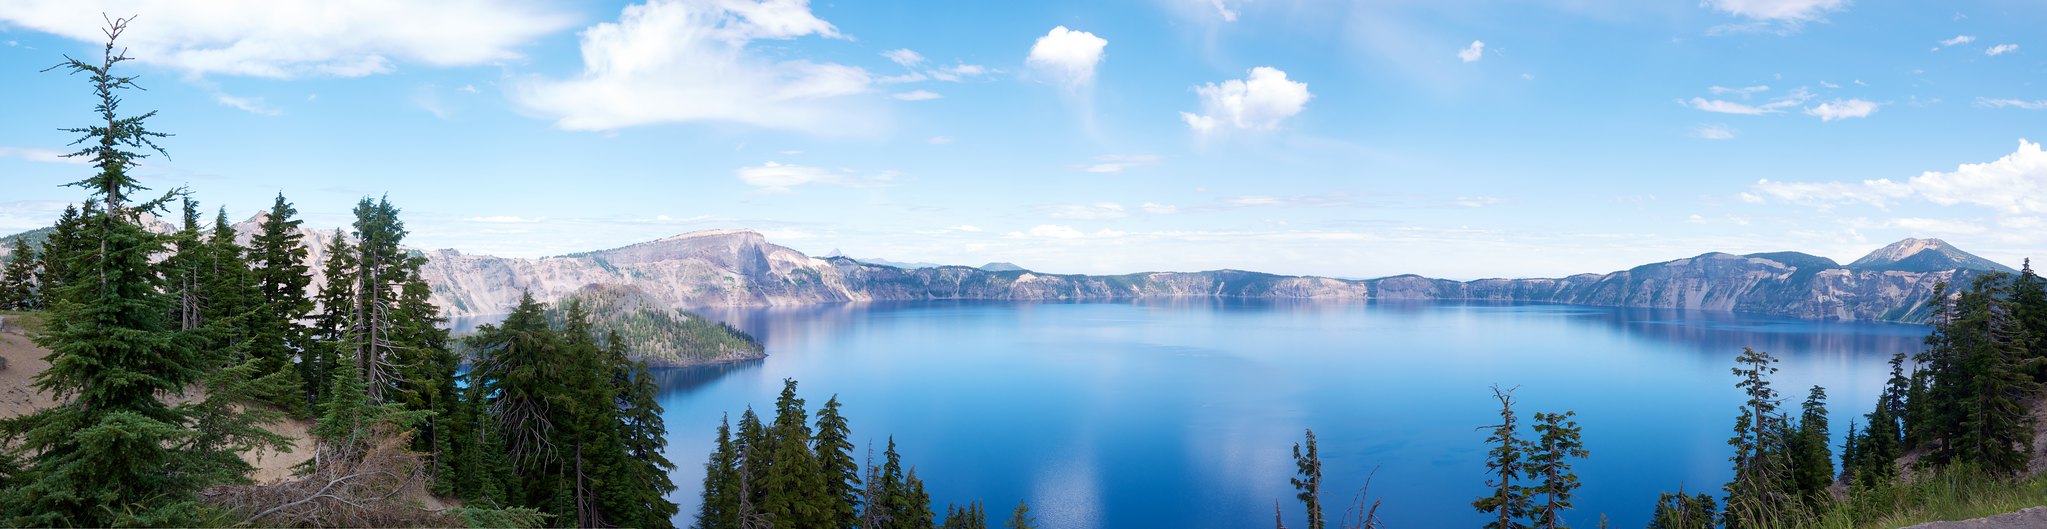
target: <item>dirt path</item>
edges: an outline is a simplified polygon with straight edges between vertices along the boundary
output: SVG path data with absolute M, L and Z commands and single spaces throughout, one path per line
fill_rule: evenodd
M 2047 527 L 2047 507 L 2034 507 L 2007 514 L 1969 520 L 1936 522 L 1911 526 L 1904 529 L 2030 529 Z

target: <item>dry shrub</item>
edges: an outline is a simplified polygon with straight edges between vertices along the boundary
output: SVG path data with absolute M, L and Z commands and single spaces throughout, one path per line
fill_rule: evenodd
M 426 469 L 420 455 L 407 449 L 410 436 L 388 426 L 381 426 L 366 438 L 354 443 L 318 442 L 310 473 L 280 483 L 213 487 L 201 493 L 206 502 L 240 516 L 248 525 L 274 527 L 456 527 L 465 525 L 464 520 L 440 510 L 429 510 L 419 500 L 428 497 Z

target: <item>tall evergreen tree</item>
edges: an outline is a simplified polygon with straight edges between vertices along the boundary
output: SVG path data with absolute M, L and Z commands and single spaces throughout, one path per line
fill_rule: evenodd
M 1572 458 L 1582 459 L 1590 456 L 1581 441 L 1581 427 L 1571 419 L 1576 413 L 1567 411 L 1561 414 L 1551 413 L 1537 413 L 1533 415 L 1533 430 L 1538 439 L 1528 446 L 1527 461 L 1524 465 L 1524 473 L 1539 483 L 1527 491 L 1532 498 L 1541 498 L 1540 502 L 1533 505 L 1530 515 L 1534 527 L 1542 529 L 1563 529 L 1562 512 L 1572 508 L 1576 490 L 1581 485 L 1568 460 Z
M 1793 483 L 1792 491 L 1809 504 L 1816 507 L 1831 499 L 1826 490 L 1834 481 L 1833 455 L 1830 446 L 1831 436 L 1826 407 L 1826 394 L 1823 387 L 1815 385 L 1809 391 L 1808 397 L 1802 404 L 1799 425 L 1789 444 Z
M 986 516 L 981 503 L 977 501 L 964 506 L 956 505 L 949 505 L 940 527 L 942 529 L 988 529 Z
M 1323 475 L 1322 466 L 1315 436 L 1311 428 L 1305 434 L 1306 450 L 1298 443 L 1293 446 L 1293 454 L 1296 464 L 1298 477 L 1289 480 L 1297 491 L 1297 498 L 1304 503 L 1307 519 L 1307 529 L 1324 529 L 1324 519 L 1320 499 L 1320 489 Z
M 730 419 L 722 419 L 718 430 L 714 451 L 706 464 L 699 511 L 694 526 L 699 529 L 739 529 L 741 525 L 739 517 L 739 454 L 731 434 Z
M 264 360 L 262 368 L 266 373 L 292 369 L 296 371 L 292 384 L 299 390 L 295 404 L 286 409 L 303 409 L 310 395 L 318 393 L 310 389 L 322 382 L 324 373 L 312 369 L 318 353 L 307 323 L 316 304 L 310 297 L 311 274 L 307 263 L 308 252 L 299 229 L 304 221 L 294 218 L 298 211 L 279 193 L 270 210 L 265 212 L 257 233 L 251 238 L 248 256 L 260 300 L 256 305 L 262 307 L 251 316 L 250 356 Z
M 161 153 L 152 140 L 168 136 L 148 130 L 143 122 L 155 114 L 121 115 L 119 91 L 135 87 L 134 77 L 117 74 L 114 67 L 129 59 L 113 45 L 126 28 L 127 19 L 111 19 L 102 56 L 96 64 L 72 58 L 54 68 L 89 76 L 99 101 L 96 110 L 102 124 L 68 130 L 81 133 L 82 148 L 69 156 L 87 158 L 98 172 L 71 185 L 86 188 L 100 206 L 87 208 L 78 219 L 83 252 L 65 252 L 63 266 L 74 270 L 54 293 L 47 329 L 35 340 L 49 351 L 49 368 L 35 377 L 35 387 L 61 403 L 11 422 L 20 437 L 18 448 L 30 456 L 16 486 L 0 492 L 0 525 L 39 526 L 189 525 L 196 508 L 196 492 L 208 483 L 163 471 L 186 463 L 192 455 L 180 449 L 192 434 L 180 413 L 158 396 L 182 394 L 203 372 L 198 345 L 169 319 L 173 305 L 150 258 L 163 250 L 163 239 L 139 226 L 141 212 L 159 209 L 170 197 L 137 203 L 129 195 L 143 190 L 129 173 L 149 149 Z
M 34 249 L 29 246 L 25 238 L 18 237 L 14 239 L 5 267 L 0 269 L 0 310 L 38 310 L 42 308 L 39 292 L 39 282 L 38 277 L 41 263 Z
M 664 454 L 667 443 L 667 432 L 658 401 L 658 386 L 650 369 L 644 361 L 630 359 L 617 332 L 610 332 L 605 340 L 613 371 L 612 382 L 616 388 L 618 436 L 624 450 L 622 459 L 617 462 L 622 467 L 607 482 L 611 484 L 606 495 L 618 517 L 619 525 L 662 528 L 669 526 L 679 507 L 665 498 L 677 488 L 668 474 L 675 467 Z
M 813 438 L 802 399 L 796 395 L 796 380 L 785 379 L 783 389 L 776 402 L 777 414 L 771 426 L 772 445 L 771 462 L 760 484 L 764 497 L 763 511 L 776 526 L 821 527 L 830 523 L 830 513 L 825 501 L 825 480 L 817 457 L 810 444 Z
M 1648 527 L 1650 529 L 1715 529 L 1719 527 L 1718 516 L 1718 508 L 1713 497 L 1707 494 L 1686 495 L 1682 489 L 1677 494 L 1665 493 L 1661 494 Z
M 325 281 L 317 297 L 317 312 L 313 314 L 311 328 L 312 346 L 300 363 L 302 380 L 325 381 L 332 378 L 332 372 L 340 370 L 339 363 L 352 362 L 351 334 L 355 317 L 356 280 L 353 275 L 357 269 L 354 245 L 349 244 L 341 231 L 337 229 L 324 251 L 326 258 L 322 276 Z M 308 403 L 315 404 L 323 401 L 324 383 L 307 384 Z
M 1522 477 L 1525 466 L 1524 458 L 1530 449 L 1529 442 L 1518 437 L 1517 418 L 1513 409 L 1512 389 L 1502 389 L 1496 385 L 1492 387 L 1495 397 L 1500 403 L 1501 423 L 1492 426 L 1492 434 L 1485 440 L 1492 447 L 1488 452 L 1486 466 L 1490 477 L 1486 485 L 1493 488 L 1492 494 L 1480 498 L 1471 504 L 1479 511 L 1494 516 L 1484 527 L 1488 529 L 1519 529 L 1527 526 L 1520 521 L 1533 511 L 1531 496 L 1527 488 L 1516 483 Z
M 81 209 L 75 205 L 67 205 L 53 226 L 51 234 L 44 242 L 40 250 L 37 281 L 39 302 L 42 308 L 48 308 L 54 304 L 54 298 L 60 289 L 72 276 L 68 264 L 74 260 L 74 256 L 83 251 L 83 246 Z
M 835 394 L 818 413 L 815 446 L 824 486 L 824 498 L 832 527 L 849 528 L 858 526 L 858 510 L 861 504 L 861 483 L 858 465 L 852 456 L 853 445 L 850 439 L 850 428 L 847 420 L 841 413 L 838 399 Z
M 1778 394 L 1770 385 L 1770 376 L 1776 372 L 1776 358 L 1767 353 L 1745 348 L 1731 372 L 1741 380 L 1735 385 L 1746 393 L 1747 398 L 1728 444 L 1734 448 L 1734 476 L 1726 486 L 1727 498 L 1724 522 L 1732 529 L 1761 521 L 1778 519 L 1784 514 L 1788 498 L 1784 491 L 1789 479 L 1788 468 L 1784 459 L 1785 429 L 1783 417 L 1777 411 L 1780 401 Z

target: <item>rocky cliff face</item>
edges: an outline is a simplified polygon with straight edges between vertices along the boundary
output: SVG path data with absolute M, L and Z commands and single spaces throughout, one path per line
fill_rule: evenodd
M 1481 300 L 1750 312 L 1807 319 L 1920 322 L 1929 315 L 1933 286 L 1942 281 L 1957 285 L 1985 272 L 2010 272 L 2011 268 L 1962 251 L 1937 239 L 1905 239 L 1845 266 L 1825 258 L 1794 252 L 1740 255 L 1711 253 L 1605 274 L 1582 274 L 1562 278 L 1446 280 L 1407 275 L 1360 281 L 1276 275 L 1242 271 L 1162 272 L 1106 276 L 1040 274 L 1012 266 L 899 268 L 840 257 L 813 257 L 773 244 L 752 230 L 720 230 L 695 232 L 615 249 L 536 259 L 468 255 L 452 249 L 421 251 L 429 260 L 423 272 L 433 288 L 433 300 L 450 318 L 507 314 L 525 291 L 552 303 L 590 284 L 632 286 L 655 302 L 674 308 L 777 306 L 840 302 L 963 299 L 1037 301 L 1196 297 L 1430 300 Z M 305 229 L 316 274 L 325 262 L 324 248 L 337 232 Z M 247 238 L 260 224 L 261 215 L 236 226 Z

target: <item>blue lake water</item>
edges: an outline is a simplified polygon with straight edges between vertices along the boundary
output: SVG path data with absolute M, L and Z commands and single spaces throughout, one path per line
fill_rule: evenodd
M 1890 353 L 1918 351 L 1927 328 L 1912 325 L 1814 322 L 1729 313 L 1509 304 L 1171 300 L 1133 303 L 1048 304 L 948 302 L 816 306 L 712 313 L 763 339 L 770 357 L 734 366 L 662 370 L 664 404 L 682 525 L 696 512 L 705 461 L 720 417 L 752 406 L 770 416 L 783 378 L 795 378 L 812 414 L 834 393 L 840 398 L 857 440 L 871 440 L 877 454 L 892 435 L 904 459 L 925 480 L 941 514 L 947 502 L 985 501 L 994 516 L 1027 499 L 1046 528 L 1270 527 L 1277 499 L 1290 526 L 1304 526 L 1300 503 L 1293 499 L 1291 447 L 1314 428 L 1325 464 L 1324 502 L 1332 519 L 1342 514 L 1370 478 L 1369 498 L 1390 527 L 1478 526 L 1484 518 L 1468 505 L 1485 490 L 1483 427 L 1497 420 L 1489 385 L 1516 386 L 1520 412 L 1575 410 L 1591 457 L 1575 464 L 1584 485 L 1568 523 L 1593 527 L 1603 513 L 1618 527 L 1642 527 L 1660 491 L 1716 491 L 1729 475 L 1726 443 L 1741 399 L 1729 370 L 1742 347 L 1751 346 L 1785 359 L 1774 381 L 1793 408 L 1815 383 L 1828 388 L 1837 441 L 1851 418 L 1867 411 L 1884 380 Z

